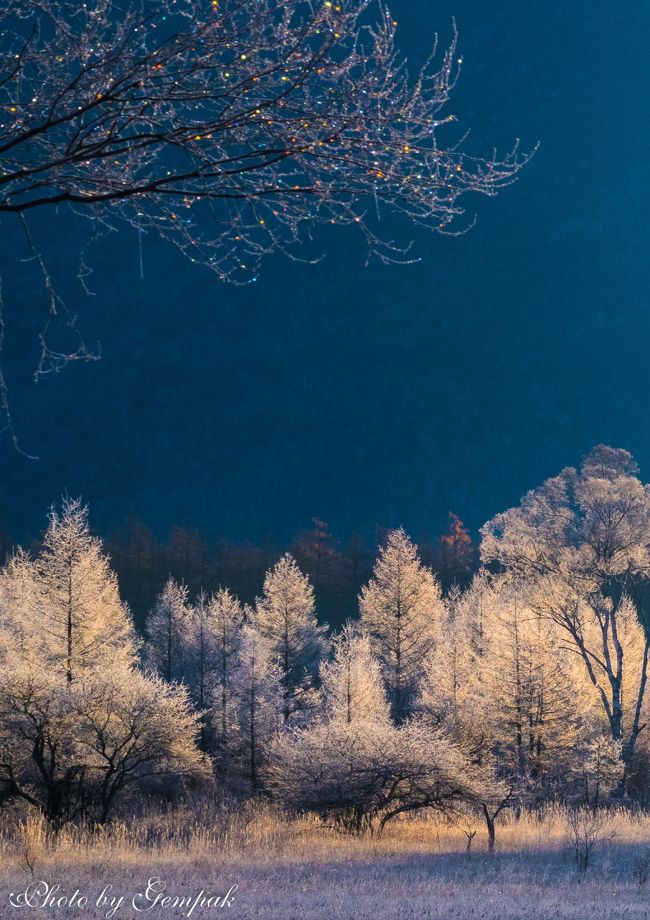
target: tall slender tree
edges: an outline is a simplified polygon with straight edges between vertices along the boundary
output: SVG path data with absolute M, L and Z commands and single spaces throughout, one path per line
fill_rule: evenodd
M 254 621 L 260 634 L 269 644 L 270 653 L 276 660 L 281 672 L 284 690 L 284 717 L 286 722 L 291 714 L 306 707 L 313 681 L 317 675 L 319 662 L 326 648 L 326 626 L 319 625 L 316 618 L 313 588 L 309 580 L 300 570 L 293 557 L 286 552 L 266 575 L 262 597 L 257 599 L 254 611 Z
M 238 599 L 227 588 L 221 588 L 208 600 L 204 599 L 202 609 L 195 614 L 195 656 L 199 656 L 200 646 L 204 645 L 200 658 L 202 663 L 199 672 L 203 674 L 201 685 L 201 708 L 207 708 L 209 702 L 212 707 L 210 723 L 212 727 L 211 750 L 215 757 L 216 765 L 224 773 L 228 765 L 229 742 L 235 711 L 235 674 L 239 661 L 239 652 L 242 646 L 245 611 Z
M 409 715 L 420 680 L 423 664 L 434 648 L 444 610 L 439 586 L 432 572 L 421 564 L 416 548 L 410 540 L 404 530 L 400 528 L 389 532 L 385 546 L 381 547 L 372 578 L 362 590 L 360 598 L 361 624 L 371 637 L 373 649 L 379 658 L 387 685 L 394 719 L 399 723 Z
M 191 615 L 187 587 L 178 583 L 170 576 L 147 618 L 145 629 L 146 634 L 145 653 L 147 665 L 168 681 L 181 681 L 189 665 L 188 656 L 188 644 Z
M 133 659 L 137 645 L 130 614 L 120 599 L 116 577 L 111 571 L 99 539 L 91 535 L 88 523 L 88 509 L 77 499 L 64 499 L 60 511 L 52 508 L 42 548 L 34 563 L 34 571 L 38 594 L 37 607 L 28 615 L 38 618 L 42 639 L 47 648 L 51 666 L 64 675 L 68 683 L 86 669 L 94 667 L 101 658 L 116 665 L 121 658 L 127 664 Z
M 286 705 L 282 671 L 275 662 L 275 654 L 269 641 L 262 637 L 254 626 L 247 624 L 244 628 L 237 664 L 232 675 L 234 709 L 233 729 L 225 739 L 229 761 L 229 772 L 236 771 L 256 792 L 262 786 L 262 771 L 268 759 L 271 742 L 283 723 L 283 712 Z M 217 686 L 215 696 L 220 697 L 221 689 Z

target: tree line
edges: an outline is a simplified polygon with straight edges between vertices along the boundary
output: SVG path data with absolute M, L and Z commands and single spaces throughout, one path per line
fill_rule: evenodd
M 600 445 L 577 468 L 568 468 L 527 494 L 519 505 L 495 517 L 481 528 L 481 567 L 467 585 L 452 584 L 445 589 L 403 528 L 386 532 L 358 601 L 358 615 L 333 632 L 317 618 L 315 587 L 292 553 L 285 552 L 268 567 L 259 594 L 250 602 L 240 600 L 229 585 L 191 593 L 188 586 L 170 576 L 147 615 L 142 636 L 138 635 L 100 541 L 90 533 L 87 509 L 78 501 L 66 501 L 52 512 L 41 550 L 34 557 L 17 549 L 0 574 L 0 803 L 22 802 L 41 810 L 56 827 L 71 820 L 104 821 L 135 797 L 172 798 L 195 786 L 237 798 L 262 794 L 295 809 L 312 811 L 350 831 L 381 827 L 399 815 L 427 807 L 447 814 L 469 809 L 482 813 L 493 846 L 496 819 L 505 807 L 538 806 L 551 801 L 593 807 L 630 797 L 645 805 L 648 773 L 647 714 L 648 639 L 644 627 L 650 571 L 650 487 L 642 483 L 630 453 Z
M 142 520 L 133 516 L 108 534 L 105 545 L 118 578 L 122 595 L 128 601 L 138 626 L 142 627 L 146 617 L 169 574 L 188 587 L 190 593 L 195 596 L 202 590 L 212 593 L 225 584 L 244 602 L 251 603 L 261 592 L 265 574 L 284 551 L 289 551 L 314 587 L 318 615 L 321 620 L 338 626 L 356 615 L 358 593 L 371 576 L 374 557 L 372 546 L 361 534 L 353 534 L 345 541 L 339 539 L 322 519 L 315 517 L 284 545 L 271 537 L 259 542 L 245 541 L 237 542 L 223 538 L 209 539 L 200 530 L 181 526 L 174 527 L 165 539 L 159 539 Z M 418 541 L 421 559 L 436 572 L 444 591 L 455 583 L 466 586 L 477 566 L 478 552 L 465 525 L 456 514 L 450 513 L 448 526 L 444 533 L 421 536 Z M 386 528 L 376 527 L 375 543 L 385 541 Z M 10 541 L 6 539 L 6 550 L 10 550 Z

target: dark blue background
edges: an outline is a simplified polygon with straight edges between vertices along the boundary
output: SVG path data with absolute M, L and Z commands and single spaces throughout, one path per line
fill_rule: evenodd
M 90 254 L 96 296 L 87 301 L 69 288 L 88 339 L 103 342 L 100 364 L 77 365 L 33 388 L 28 373 L 34 364 L 34 320 L 46 307 L 34 266 L 14 261 L 22 251 L 15 222 L 2 221 L 0 258 L 9 325 L 6 352 L 17 429 L 24 447 L 41 455 L 38 463 L 18 456 L 6 441 L 0 445 L 2 515 L 17 537 L 37 533 L 48 505 L 65 490 L 90 500 L 94 525 L 104 531 L 135 512 L 162 534 L 173 524 L 190 524 L 212 535 L 257 539 L 269 533 L 282 541 L 317 514 L 341 534 L 403 523 L 414 534 L 443 529 L 447 510 L 456 510 L 473 528 L 601 441 L 628 448 L 650 470 L 648 201 L 650 148 L 648 109 L 650 6 L 598 0 L 500 0 L 492 5 L 474 0 L 392 0 L 401 42 L 414 62 L 436 28 L 446 40 L 455 14 L 465 63 L 450 111 L 472 130 L 466 149 L 487 154 L 520 136 L 525 148 L 540 140 L 541 148 L 518 182 L 496 199 L 465 202 L 480 215 L 476 229 L 458 240 L 415 232 L 418 266 L 365 268 L 362 243 L 346 233 L 320 237 L 328 257 L 317 266 L 299 266 L 279 258 L 268 262 L 257 285 L 231 288 L 148 237 L 144 242 L 144 281 L 139 278 L 137 241 L 126 231 Z M 61 214 L 40 214 L 34 228 L 62 279 L 73 270 L 77 236 Z

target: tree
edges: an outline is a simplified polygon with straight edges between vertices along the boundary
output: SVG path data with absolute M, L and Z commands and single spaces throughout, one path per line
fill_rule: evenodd
M 348 623 L 334 639 L 332 660 L 323 662 L 320 669 L 321 691 L 324 709 L 330 721 L 339 719 L 349 724 L 358 720 L 373 721 L 378 724 L 386 722 L 390 715 L 379 662 L 372 653 L 369 638 L 357 632 L 353 624 Z
M 482 632 L 487 586 L 479 575 L 467 591 L 462 592 L 456 587 L 452 588 L 445 601 L 435 646 L 422 665 L 422 673 L 415 704 L 416 712 L 427 719 L 433 727 L 444 726 L 446 732 L 478 762 L 485 759 L 492 743 L 491 722 L 487 711 L 491 702 L 489 694 L 484 688 L 486 641 Z
M 128 610 L 120 601 L 116 581 L 98 540 L 88 531 L 88 511 L 77 501 L 65 501 L 60 514 L 52 510 L 41 553 L 33 561 L 19 550 L 0 573 L 0 635 L 4 641 L 0 654 L 0 802 L 18 798 L 39 809 L 56 828 L 75 818 L 105 822 L 115 805 L 131 787 L 180 781 L 206 775 L 207 762 L 196 749 L 197 715 L 192 710 L 186 690 L 169 686 L 138 671 L 138 647 Z
M 279 734 L 274 741 L 267 776 L 268 786 L 282 801 L 293 807 L 311 810 L 334 820 L 346 829 L 357 833 L 376 827 L 380 830 L 398 815 L 426 808 L 449 814 L 459 807 L 479 803 L 486 795 L 487 778 L 479 768 L 473 767 L 460 751 L 440 732 L 414 719 L 396 727 L 390 720 L 357 719 L 349 723 L 343 718 L 324 719 L 299 730 Z
M 187 587 L 180 585 L 170 576 L 147 618 L 145 628 L 147 639 L 145 647 L 146 664 L 168 681 L 181 681 L 189 664 L 186 662 L 190 613 Z
M 497 563 L 538 586 L 536 602 L 541 615 L 560 628 L 568 649 L 579 657 L 600 706 L 613 742 L 622 742 L 622 757 L 626 767 L 630 765 L 638 738 L 644 727 L 649 644 L 632 601 L 650 574 L 650 488 L 639 482 L 636 465 L 629 452 L 599 445 L 586 457 L 579 470 L 569 468 L 526 495 L 519 506 L 496 516 L 482 528 L 482 559 L 487 563 Z
M 624 774 L 624 766 L 621 754 L 621 742 L 614 742 L 608 735 L 599 734 L 592 739 L 587 748 L 583 767 L 584 773 L 584 805 L 597 809 L 605 798 L 617 789 Z
M 319 626 L 316 619 L 313 589 L 307 577 L 301 572 L 292 556 L 286 552 L 267 574 L 264 581 L 263 596 L 256 601 L 253 618 L 260 635 L 269 643 L 269 651 L 277 662 L 281 672 L 284 691 L 284 716 L 286 721 L 291 714 L 308 706 L 312 682 L 317 673 L 318 663 L 326 649 L 326 626 Z
M 195 698 L 200 710 L 213 706 L 210 721 L 213 735 L 210 746 L 214 752 L 217 766 L 222 771 L 226 771 L 230 735 L 235 703 L 234 677 L 242 642 L 245 612 L 237 598 L 226 588 L 220 588 L 209 600 L 202 595 L 194 609 L 193 628 L 193 641 Z
M 389 532 L 386 545 L 381 548 L 372 578 L 362 590 L 360 598 L 361 625 L 371 638 L 373 649 L 381 662 L 384 676 L 388 688 L 394 720 L 402 722 L 409 713 L 418 687 L 423 663 L 432 652 L 438 635 L 439 623 L 443 614 L 443 605 L 438 584 L 430 570 L 422 566 L 415 548 L 402 528 Z
M 465 586 L 471 578 L 475 563 L 475 549 L 468 531 L 463 522 L 456 514 L 449 512 L 449 526 L 447 532 L 440 537 L 440 568 L 436 570 L 443 586 L 447 588 L 455 584 Z
M 42 548 L 33 565 L 36 595 L 33 606 L 24 608 L 28 621 L 27 627 L 42 644 L 49 666 L 64 674 L 68 683 L 103 658 L 115 664 L 131 662 L 138 648 L 130 615 L 120 599 L 117 581 L 102 550 L 101 541 L 90 534 L 88 523 L 88 509 L 77 499 L 64 499 L 60 512 L 53 508 L 49 516 L 49 525 L 44 535 Z
M 183 688 L 174 688 L 155 678 L 147 678 L 133 667 L 122 665 L 106 669 L 96 668 L 66 688 L 56 676 L 43 668 L 25 668 L 25 660 L 15 655 L 0 668 L 0 802 L 18 798 L 39 809 L 56 829 L 71 820 L 82 819 L 105 822 L 119 799 L 132 787 L 161 782 L 208 776 L 208 763 L 196 749 L 197 717 Z
M 247 624 L 244 628 L 237 663 L 232 673 L 233 709 L 228 731 L 223 740 L 223 749 L 229 772 L 236 772 L 248 782 L 254 791 L 259 790 L 272 739 L 282 726 L 285 697 L 281 670 L 275 662 L 275 656 L 270 642 L 260 635 L 254 626 Z M 218 702 L 222 697 L 222 689 L 218 684 L 214 690 L 215 706 L 213 711 L 219 719 L 223 714 L 218 707 Z M 215 731 L 221 730 L 221 724 L 216 724 Z
M 30 657 L 41 644 L 43 635 L 37 628 L 39 616 L 38 612 L 41 608 L 41 595 L 34 563 L 23 549 L 17 548 L 0 571 L 0 660 L 12 651 L 20 650 L 23 656 Z
M 490 701 L 488 717 L 491 723 L 493 749 L 499 764 L 499 771 L 516 790 L 520 801 L 536 803 L 559 796 L 569 797 L 580 767 L 592 710 L 582 674 L 572 656 L 567 655 L 561 635 L 540 615 L 536 599 L 529 586 L 507 576 L 491 579 L 483 598 L 483 621 L 486 637 L 482 674 L 482 691 Z
M 122 672 L 112 671 L 102 674 L 83 688 L 84 692 L 74 698 L 75 729 L 81 749 L 90 753 L 89 773 L 95 772 L 93 791 L 100 823 L 107 820 L 114 806 L 116 798 L 134 786 L 145 786 L 152 790 L 168 790 L 170 783 L 191 779 L 207 779 L 211 774 L 209 760 L 199 752 L 196 743 L 199 730 L 199 719 L 186 688 L 171 686 L 159 678 L 144 675 L 134 668 Z

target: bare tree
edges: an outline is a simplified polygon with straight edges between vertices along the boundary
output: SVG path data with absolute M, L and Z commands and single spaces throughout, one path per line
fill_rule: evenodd
M 440 55 L 435 47 L 420 71 L 411 76 L 395 46 L 397 23 L 380 0 L 137 0 L 92 0 L 80 5 L 58 0 L 7 0 L 0 11 L 0 217 L 17 217 L 44 279 L 52 323 L 58 316 L 75 327 L 29 228 L 29 214 L 46 206 L 63 205 L 90 219 L 93 237 L 125 225 L 141 234 L 153 232 L 174 244 L 194 261 L 208 265 L 220 278 L 238 282 L 255 281 L 262 257 L 278 249 L 296 258 L 294 248 L 316 223 L 357 225 L 372 252 L 387 260 L 406 259 L 408 249 L 376 234 L 381 209 L 403 213 L 411 222 L 445 233 L 464 212 L 458 200 L 468 190 L 491 196 L 513 179 L 528 157 L 514 149 L 509 155 L 478 158 L 463 151 L 460 137 L 443 139 L 441 130 L 456 118 L 443 112 L 460 70 L 455 37 Z M 49 345 L 45 327 L 37 375 L 59 368 L 70 360 L 93 358 L 81 340 L 67 352 Z M 79 275 L 84 286 L 88 270 L 82 254 Z
M 585 873 L 591 861 L 594 848 L 600 844 L 605 838 L 604 832 L 605 818 L 602 812 L 589 809 L 576 809 L 568 812 L 567 817 L 569 839 L 574 849 L 575 861 L 579 872 Z

